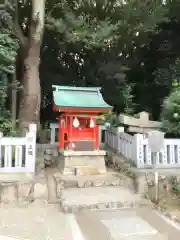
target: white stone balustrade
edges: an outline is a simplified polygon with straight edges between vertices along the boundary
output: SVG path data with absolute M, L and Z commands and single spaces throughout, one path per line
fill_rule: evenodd
M 29 128 L 29 132 L 27 133 L 25 137 L 3 137 L 3 135 L 1 132 L 0 136 L 0 173 L 23 173 L 21 172 L 28 173 L 33 173 L 35 172 L 36 152 L 36 125 L 34 124 L 30 124 Z
M 106 130 L 105 137 L 105 144 L 113 149 L 117 152 L 121 154 L 126 158 L 131 160 L 135 163 L 138 168 L 143 168 L 152 167 L 152 155 L 149 148 L 148 143 L 148 139 L 146 138 L 141 134 L 135 134 L 134 136 L 123 132 L 119 132 L 117 128 L 112 128 L 108 127 Z M 175 168 L 180 167 L 180 139 L 165 139 L 164 142 L 164 147 L 161 151 L 157 153 L 156 162 L 156 167 L 159 168 Z

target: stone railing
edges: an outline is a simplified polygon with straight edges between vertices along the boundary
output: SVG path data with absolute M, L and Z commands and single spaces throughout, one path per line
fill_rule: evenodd
M 25 137 L 3 137 L 2 133 L 1 135 L 0 140 L 0 173 L 33 173 L 35 172 L 36 152 L 36 125 L 34 124 L 30 124 L 29 128 L 29 132 L 27 133 Z
M 116 152 L 121 154 L 126 158 L 131 160 L 135 163 L 138 168 L 141 168 L 152 167 L 152 155 L 148 146 L 148 139 L 146 138 L 141 134 L 136 134 L 133 136 L 123 132 L 118 129 L 120 128 L 107 128 L 106 130 L 105 137 L 105 141 L 106 145 L 110 147 L 116 151 Z M 173 168 L 180 167 L 180 139 L 165 139 L 164 142 L 164 147 L 161 151 L 157 153 L 156 159 L 157 159 L 156 163 L 156 167 L 159 168 Z

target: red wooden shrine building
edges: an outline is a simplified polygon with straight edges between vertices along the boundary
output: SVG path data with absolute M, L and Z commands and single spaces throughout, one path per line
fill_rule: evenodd
M 54 111 L 59 112 L 59 140 L 58 138 L 59 145 L 59 149 L 62 150 L 66 149 L 79 151 L 86 150 L 92 150 L 99 149 L 99 127 L 96 123 L 96 119 L 103 113 L 108 112 L 112 110 L 112 106 L 109 105 L 104 101 L 100 92 L 100 88 L 76 87 L 59 86 L 53 85 Z

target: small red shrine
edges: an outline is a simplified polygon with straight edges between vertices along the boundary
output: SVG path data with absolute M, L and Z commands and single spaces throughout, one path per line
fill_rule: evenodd
M 96 123 L 96 119 L 103 113 L 108 112 L 112 110 L 112 106 L 108 105 L 104 100 L 100 92 L 101 88 L 76 87 L 59 86 L 53 85 L 54 112 L 59 112 L 59 137 L 58 141 L 60 150 L 77 150 L 75 151 L 98 150 L 99 148 L 99 127 Z

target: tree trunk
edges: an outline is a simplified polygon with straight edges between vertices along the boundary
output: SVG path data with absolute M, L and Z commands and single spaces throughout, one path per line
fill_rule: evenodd
M 23 88 L 21 96 L 20 104 L 19 121 L 20 130 L 24 133 L 27 129 L 30 123 L 34 123 L 39 124 L 40 114 L 41 91 L 39 73 L 40 55 L 40 51 L 44 25 L 45 1 L 46 0 L 32 0 L 32 15 L 31 20 L 32 18 L 29 36 L 27 42 L 23 47 L 24 53 L 23 66 L 24 66 L 22 78 L 22 84 Z
M 20 110 L 19 114 L 20 128 L 23 131 L 27 129 L 30 123 L 34 123 L 38 124 L 39 120 L 40 110 L 41 90 L 40 88 L 39 69 L 39 65 L 40 61 L 39 60 L 40 44 L 32 43 L 28 48 L 27 52 L 27 56 L 24 60 L 24 69 L 22 83 L 23 88 L 20 103 Z

